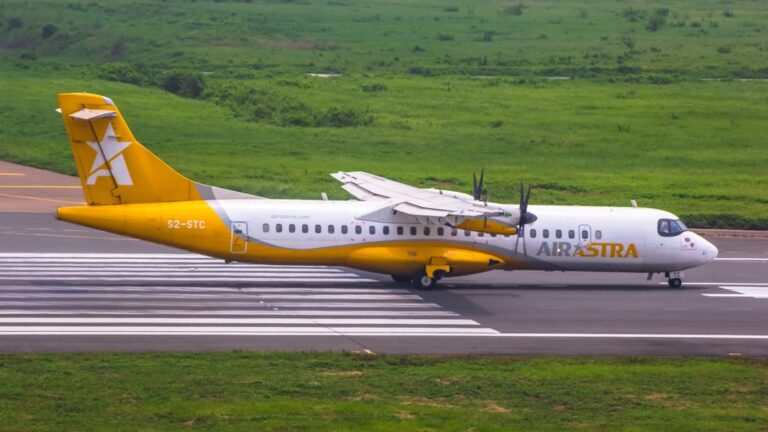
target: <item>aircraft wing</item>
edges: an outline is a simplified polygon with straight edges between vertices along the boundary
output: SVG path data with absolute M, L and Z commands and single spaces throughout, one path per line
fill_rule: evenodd
M 480 219 L 495 216 L 505 215 L 505 210 L 499 207 L 489 206 L 480 201 L 471 201 L 447 194 L 443 194 L 442 191 L 421 189 L 364 172 L 339 172 L 330 175 L 342 183 L 345 190 L 360 200 L 367 201 L 389 201 L 393 210 L 431 222 L 430 218 L 440 219 L 440 223 L 449 222 L 453 225 L 457 225 L 466 219 Z

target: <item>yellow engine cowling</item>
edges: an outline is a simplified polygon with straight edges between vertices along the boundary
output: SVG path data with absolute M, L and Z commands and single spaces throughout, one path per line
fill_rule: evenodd
M 457 226 L 458 228 L 470 231 L 481 232 L 490 234 L 507 235 L 516 235 L 518 230 L 516 226 L 510 226 L 490 218 L 486 220 L 478 219 L 466 220 Z

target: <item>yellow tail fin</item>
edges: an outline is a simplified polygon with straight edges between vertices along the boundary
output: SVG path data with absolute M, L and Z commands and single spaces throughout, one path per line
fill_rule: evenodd
M 77 169 L 88 205 L 106 205 L 157 202 L 169 202 L 201 199 L 195 183 L 178 173 L 137 141 L 132 134 L 116 105 L 107 97 L 85 93 L 64 93 L 58 95 L 59 105 L 69 138 Z

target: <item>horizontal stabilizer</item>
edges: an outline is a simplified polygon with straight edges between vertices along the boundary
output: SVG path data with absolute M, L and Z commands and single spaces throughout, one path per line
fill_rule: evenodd
M 114 118 L 117 116 L 116 112 L 111 110 L 88 109 L 84 109 L 69 115 L 71 118 L 85 121 L 89 121 L 97 119 Z

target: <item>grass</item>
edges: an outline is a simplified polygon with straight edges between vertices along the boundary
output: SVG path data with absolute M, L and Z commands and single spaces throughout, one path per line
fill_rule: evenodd
M 765 81 L 740 81 L 735 78 L 766 78 L 768 11 L 755 1 L 684 0 L 666 8 L 655 2 L 598 0 L 581 4 L 556 1 L 455 3 L 427 0 L 401 3 L 345 0 L 243 1 L 175 1 L 141 3 L 117 0 L 109 2 L 2 2 L 0 12 L 0 158 L 73 174 L 73 167 L 60 123 L 50 111 L 56 92 L 82 90 L 106 94 L 118 101 L 138 137 L 176 168 L 196 180 L 275 198 L 315 198 L 324 190 L 335 198 L 347 197 L 327 174 L 340 170 L 365 170 L 417 185 L 469 191 L 472 172 L 486 166 L 491 200 L 516 202 L 519 181 L 534 184 L 534 204 L 625 205 L 630 201 L 675 212 L 696 227 L 768 229 L 767 148 L 764 132 L 768 110 Z M 310 78 L 307 73 L 341 73 L 336 78 Z
M 664 430 L 669 431 L 760 430 L 768 421 L 764 404 L 768 394 L 768 363 L 764 360 L 621 358 L 364 356 L 355 354 L 305 353 L 255 353 L 234 352 L 203 354 L 106 354 L 1 356 L 0 363 L 0 420 L 3 430 L 334 430 Z
M 313 106 L 350 106 L 368 110 L 377 119 L 372 126 L 355 128 L 312 128 L 282 127 L 238 118 L 237 112 L 208 102 L 180 98 L 162 91 L 97 80 L 87 82 L 89 90 L 106 94 L 117 101 L 139 139 L 178 170 L 199 181 L 271 197 L 316 198 L 322 190 L 339 199 L 347 196 L 327 174 L 340 170 L 365 170 L 417 185 L 469 191 L 472 172 L 486 166 L 491 199 L 516 203 L 519 180 L 534 184 L 533 202 L 545 204 L 627 205 L 632 197 L 644 206 L 668 209 L 701 226 L 768 227 L 765 211 L 768 195 L 764 186 L 768 155 L 763 132 L 768 110 L 762 82 L 680 83 L 664 86 L 545 81 L 520 84 L 513 80 L 482 80 L 467 78 L 376 78 L 387 90 L 370 93 L 361 89 L 373 81 L 363 77 L 342 77 L 330 80 L 301 78 L 299 87 L 249 79 L 245 85 L 271 90 Z M 53 111 L 55 92 L 83 89 L 83 80 L 40 77 L 8 72 L 0 84 L 2 116 L 0 158 L 75 174 L 62 126 Z

